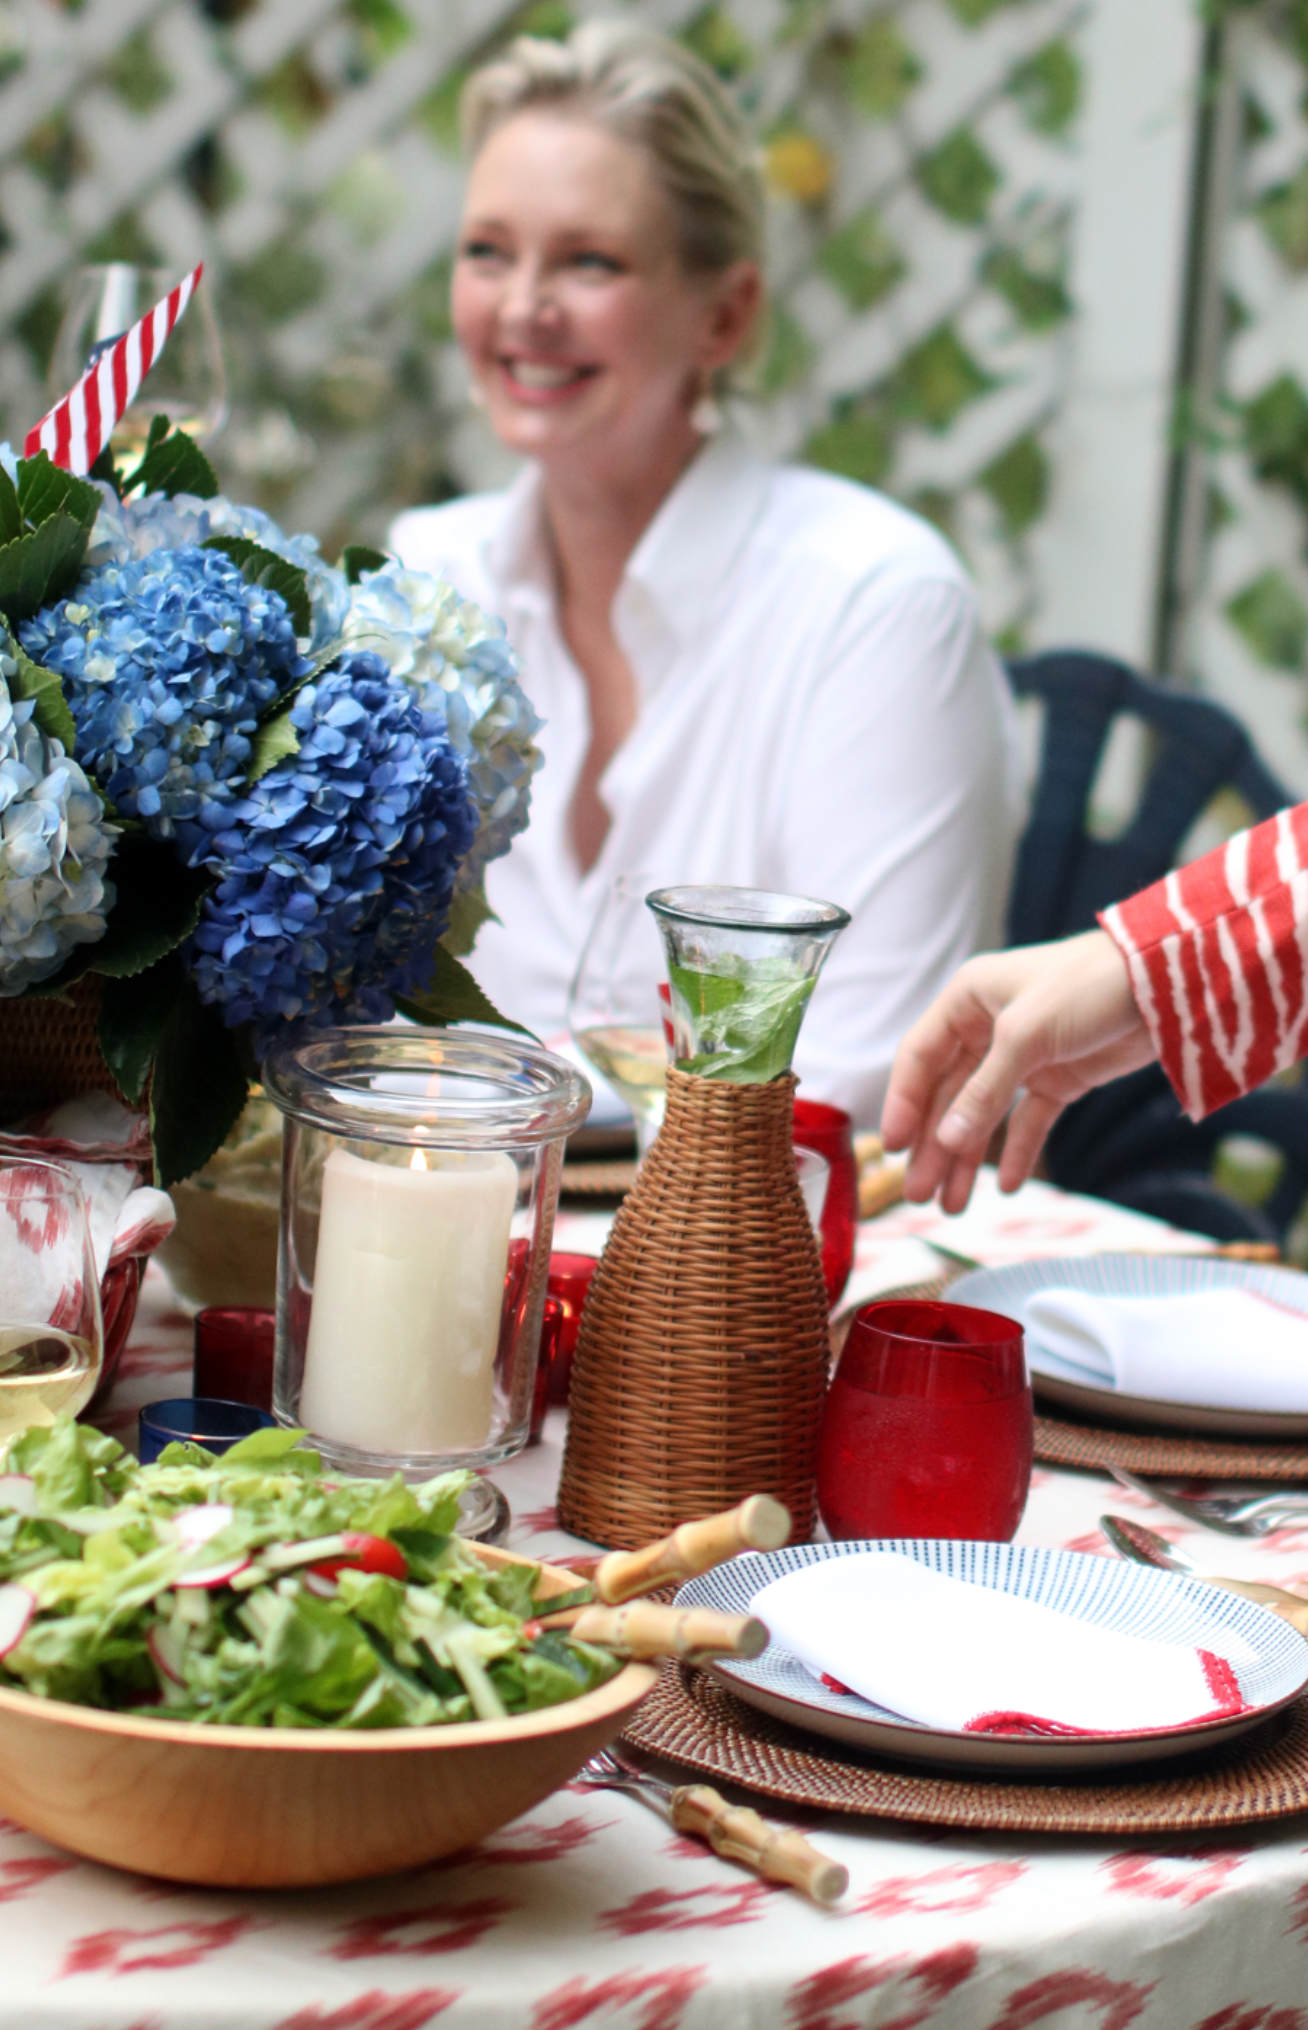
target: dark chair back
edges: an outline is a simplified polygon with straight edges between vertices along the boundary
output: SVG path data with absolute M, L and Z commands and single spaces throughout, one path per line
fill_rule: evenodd
M 1039 697 L 1045 705 L 1041 764 L 1030 818 L 1018 850 L 1007 925 L 1010 945 L 1040 942 L 1092 928 L 1098 911 L 1158 880 L 1172 867 L 1186 833 L 1219 790 L 1235 789 L 1258 820 L 1297 800 L 1264 766 L 1241 722 L 1214 702 L 1154 685 L 1111 657 L 1080 651 L 1052 651 L 1009 663 L 1009 678 L 1018 697 Z M 1283 1238 L 1308 1192 L 1308 1091 L 1268 1088 L 1233 1103 L 1197 1127 L 1184 1116 L 1160 1068 L 1153 1066 L 1103 1087 L 1069 1108 L 1055 1125 L 1045 1152 L 1048 1174 L 1059 1186 L 1100 1196 L 1224 1240 Z M 1144 720 L 1152 735 L 1148 772 L 1135 812 L 1120 837 L 1099 840 L 1088 833 L 1090 793 L 1115 719 L 1125 712 Z M 1273 1143 L 1282 1154 L 1283 1172 L 1268 1205 L 1252 1208 L 1225 1193 L 1211 1176 L 1217 1143 L 1235 1132 Z
M 1007 673 L 1018 698 L 1039 697 L 1045 706 L 1041 765 L 1030 818 L 1018 851 L 1008 917 L 1008 943 L 1027 944 L 1065 936 L 1092 927 L 1098 911 L 1161 878 L 1173 866 L 1178 848 L 1194 822 L 1220 789 L 1235 789 L 1260 819 L 1298 800 L 1266 770 L 1241 722 L 1211 700 L 1162 688 L 1108 656 L 1081 651 L 1052 651 L 1010 662 Z M 1153 735 L 1151 765 L 1135 814 L 1123 835 L 1113 839 L 1094 839 L 1087 830 L 1090 794 L 1114 720 L 1126 713 L 1144 720 Z

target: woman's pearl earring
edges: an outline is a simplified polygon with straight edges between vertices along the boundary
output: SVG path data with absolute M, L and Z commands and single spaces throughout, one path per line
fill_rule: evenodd
M 468 402 L 471 407 L 478 410 L 484 410 L 487 405 L 487 398 L 483 389 L 478 381 L 472 380 L 468 392 Z
M 724 420 L 723 411 L 712 390 L 712 379 L 706 376 L 704 388 L 690 411 L 689 420 L 692 428 L 701 436 L 712 436 L 721 430 Z

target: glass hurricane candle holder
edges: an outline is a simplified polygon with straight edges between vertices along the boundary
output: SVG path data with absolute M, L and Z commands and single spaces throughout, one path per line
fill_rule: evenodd
M 285 1114 L 273 1409 L 279 1423 L 306 1428 L 324 1457 L 346 1472 L 423 1479 L 460 1467 L 482 1472 L 518 1452 L 527 1442 L 564 1140 L 586 1115 L 590 1090 L 572 1066 L 536 1045 L 480 1034 L 390 1026 L 332 1030 L 275 1050 L 263 1067 L 264 1088 Z M 475 1485 L 459 1526 L 471 1534 L 489 1525 L 500 1498 L 487 1481 Z

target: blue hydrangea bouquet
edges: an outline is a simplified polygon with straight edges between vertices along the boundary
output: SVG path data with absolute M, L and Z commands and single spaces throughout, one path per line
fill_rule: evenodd
M 396 1010 L 422 1021 L 501 1020 L 461 963 L 485 914 L 483 871 L 527 822 L 538 722 L 520 688 L 503 628 L 440 582 L 359 546 L 329 566 L 311 536 L 286 537 L 268 516 L 225 499 L 201 450 L 159 418 L 140 462 L 125 476 L 103 452 L 87 480 L 0 446 L 0 998 L 65 999 L 88 974 L 99 978 L 97 1037 L 106 1065 L 128 1100 L 149 1106 L 159 1181 L 173 1183 L 204 1164 L 234 1124 L 269 1043 L 288 1026 L 387 1021 Z

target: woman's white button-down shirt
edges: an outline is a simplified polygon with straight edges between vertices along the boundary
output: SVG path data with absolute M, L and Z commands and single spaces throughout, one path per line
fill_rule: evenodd
M 630 558 L 614 606 L 614 628 L 640 688 L 639 720 L 598 784 L 613 821 L 596 864 L 583 874 L 571 846 L 568 811 L 590 739 L 586 686 L 559 630 L 536 471 L 529 467 L 509 491 L 407 512 L 396 521 L 391 541 L 406 565 L 436 573 L 507 624 L 528 694 L 545 721 L 530 827 L 489 871 L 488 895 L 500 920 L 483 928 L 471 966 L 495 1002 L 545 1038 L 564 1031 L 567 989 L 597 905 L 612 876 L 629 871 L 793 892 L 842 904 L 853 918 L 833 948 L 806 1017 L 795 1060 L 805 1094 L 846 1106 L 861 1125 L 876 1122 L 897 1039 L 972 950 L 999 942 L 1021 801 L 1007 683 L 981 636 L 973 593 L 954 554 L 930 526 L 877 493 L 816 471 L 766 464 L 730 435 L 707 443 L 666 500 Z

